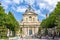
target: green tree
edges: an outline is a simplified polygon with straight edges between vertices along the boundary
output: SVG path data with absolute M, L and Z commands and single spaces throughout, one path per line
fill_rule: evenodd
M 55 9 L 56 19 L 56 23 L 57 31 L 60 32 L 60 2 L 57 3 L 59 4 L 57 4 Z
M 59 4 L 57 4 L 55 9 L 50 13 L 49 17 L 43 20 L 41 24 L 41 27 L 44 28 L 49 28 L 56 27 L 57 31 L 60 32 L 60 2 L 57 3 Z
M 6 37 L 7 29 L 5 25 L 6 21 L 6 18 L 5 18 L 7 14 L 6 15 L 5 11 L 1 5 L 0 8 L 0 37 L 2 38 Z
M 9 29 L 15 32 L 16 34 L 19 29 L 20 29 L 19 24 L 16 20 L 12 13 L 10 12 L 9 11 L 8 15 L 10 19 L 9 23 L 11 23 L 8 25 L 12 27 L 9 27 Z
M 57 5 L 56 6 L 56 7 L 50 15 L 51 16 L 54 18 L 55 17 L 54 21 L 56 21 L 54 23 L 56 27 L 58 32 L 60 32 L 60 2 L 59 1 Z
M 12 30 L 15 37 L 15 32 L 16 34 L 19 29 L 20 29 L 18 21 L 17 21 L 11 12 L 10 11 L 7 15 L 5 12 L 5 11 L 1 5 L 0 8 L 0 33 L 1 37 L 3 37 L 7 36 L 7 29 L 11 30 L 11 32 Z
M 53 12 L 51 12 L 51 14 L 49 15 L 49 17 L 42 21 L 41 25 L 43 28 L 44 26 L 48 28 L 51 28 L 54 27 L 59 24 L 58 22 L 59 22 L 58 19 L 60 19 L 59 17 L 60 17 L 60 12 L 59 12 L 60 11 L 60 8 L 59 7 L 60 7 L 60 2 L 59 1 L 55 9 Z M 58 22 L 55 21 L 58 21 Z M 58 23 L 58 24 L 57 23 Z

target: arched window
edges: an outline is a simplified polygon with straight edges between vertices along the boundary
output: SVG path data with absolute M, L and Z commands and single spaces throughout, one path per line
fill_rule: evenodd
M 32 21 L 32 17 L 30 15 L 29 17 L 29 21 Z
M 30 15 L 29 18 L 32 18 Z
M 33 21 L 35 21 L 35 18 L 33 18 Z

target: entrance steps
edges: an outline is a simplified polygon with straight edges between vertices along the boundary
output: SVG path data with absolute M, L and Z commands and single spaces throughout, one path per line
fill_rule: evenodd
M 33 37 L 29 36 L 24 37 L 27 39 L 31 39 Z

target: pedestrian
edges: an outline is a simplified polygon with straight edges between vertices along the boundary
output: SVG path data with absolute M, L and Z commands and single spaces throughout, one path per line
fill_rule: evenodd
M 56 32 L 54 32 L 53 36 L 53 40 L 55 38 L 56 34 Z
M 43 35 L 40 35 L 40 40 L 42 36 Z
M 46 39 L 48 39 L 48 35 L 46 35 Z

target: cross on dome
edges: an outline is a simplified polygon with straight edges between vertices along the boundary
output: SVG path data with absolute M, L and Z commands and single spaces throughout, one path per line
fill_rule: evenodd
M 31 6 L 32 5 L 28 5 L 28 7 L 25 12 L 34 12 L 34 11 Z

